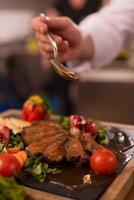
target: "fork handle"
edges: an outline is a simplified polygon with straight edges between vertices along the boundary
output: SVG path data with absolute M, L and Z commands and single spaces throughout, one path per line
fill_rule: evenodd
M 51 45 L 54 52 L 54 59 L 57 59 L 58 57 L 58 51 L 56 42 L 54 41 L 50 33 L 47 33 L 46 35 Z
M 52 34 L 48 32 L 46 35 L 52 47 L 54 54 L 54 59 L 58 59 L 58 50 L 56 42 L 54 41 L 51 35 Z M 40 13 L 40 16 L 46 16 L 44 13 Z

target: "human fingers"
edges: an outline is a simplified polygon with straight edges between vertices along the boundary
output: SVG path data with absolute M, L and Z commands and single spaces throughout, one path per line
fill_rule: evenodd
M 49 54 L 53 55 L 53 49 L 51 45 L 51 44 L 39 42 L 39 48 L 43 51 Z M 58 52 L 59 56 L 63 56 L 61 55 L 63 54 L 68 50 L 68 46 L 69 46 L 67 41 L 63 41 L 62 44 L 63 45 L 58 46 Z
M 39 32 L 36 32 L 35 34 L 37 39 L 42 42 L 45 43 L 50 43 L 49 39 L 48 39 L 47 35 L 43 34 Z M 61 37 L 57 35 L 51 34 L 51 35 L 53 39 L 57 44 L 58 45 L 62 43 L 62 38 Z
M 45 60 L 49 61 L 51 61 L 49 60 L 54 58 L 54 54 L 53 51 L 49 52 L 45 51 L 40 45 L 39 43 L 39 49 L 40 53 L 44 59 L 47 59 Z
M 32 21 L 32 27 L 34 30 L 43 34 L 46 34 L 48 30 L 47 24 L 44 23 L 40 18 L 41 17 L 35 17 Z
M 46 35 L 42 34 L 38 32 L 35 33 L 36 38 L 38 41 L 43 43 L 50 44 L 50 43 Z
M 48 28 L 50 28 L 50 32 L 52 30 L 54 30 L 55 33 L 56 29 L 58 31 L 62 30 L 63 32 L 67 27 L 72 26 L 73 21 L 68 17 L 49 17 L 44 14 L 45 13 L 40 13 L 39 19 L 41 19 L 39 20 L 45 24 L 47 24 Z
M 43 58 L 47 60 L 47 62 L 49 62 L 51 61 L 49 60 L 54 58 L 54 54 L 52 49 L 50 45 L 44 45 L 41 43 L 39 43 L 39 46 L 40 52 Z M 68 45 L 66 44 L 66 40 L 65 42 L 65 46 L 63 46 L 63 48 L 58 51 L 59 60 L 62 62 L 66 61 L 67 60 L 63 57 L 65 57 L 64 54 L 65 56 L 68 52 Z
M 72 25 L 72 20 L 70 18 L 66 17 L 53 17 L 49 18 L 51 17 L 47 17 L 43 19 L 45 19 L 45 22 L 50 30 L 55 31 L 53 32 L 60 31 L 64 31 L 68 26 Z
M 61 37 L 56 35 L 52 34 L 53 39 L 56 43 L 59 50 L 62 48 L 66 48 L 68 45 L 69 47 L 69 45 L 68 41 L 63 40 Z M 37 32 L 36 35 L 37 40 L 45 45 L 47 44 L 48 46 L 48 44 L 51 45 L 46 35 L 42 34 L 41 34 Z
M 43 42 L 38 42 L 39 47 L 42 52 L 44 51 L 45 52 L 51 54 L 53 54 L 53 50 L 51 45 L 46 43 L 47 44 L 41 43 Z
M 57 49 L 59 49 L 58 52 L 60 60 L 62 60 L 63 55 L 68 51 L 69 47 L 68 41 L 63 41 L 62 45 Z

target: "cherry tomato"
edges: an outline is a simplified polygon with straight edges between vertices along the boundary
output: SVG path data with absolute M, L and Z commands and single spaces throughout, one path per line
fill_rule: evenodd
M 10 131 L 8 127 L 3 127 L 5 128 L 0 129 L 0 142 L 7 144 L 9 143 L 10 137 Z
M 113 174 L 111 173 L 115 172 L 117 165 L 117 160 L 114 153 L 111 151 L 105 148 L 103 148 L 98 150 L 91 156 L 90 161 L 90 165 L 93 170 L 101 174 Z
M 21 169 L 21 167 L 17 159 L 11 154 L 6 153 L 2 153 L 1 155 L 0 153 L 0 175 L 9 177 L 12 176 L 16 176 L 20 173 Z

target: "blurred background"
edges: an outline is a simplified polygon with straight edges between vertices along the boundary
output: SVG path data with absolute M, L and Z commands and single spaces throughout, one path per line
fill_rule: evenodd
M 123 49 L 119 56 L 114 62 L 100 70 L 95 69 L 91 69 L 88 74 L 82 74 L 79 83 L 74 83 L 63 80 L 59 77 L 49 68 L 47 63 L 40 57 L 37 44 L 32 31 L 31 24 L 33 17 L 44 11 L 49 16 L 65 15 L 70 16 L 77 24 L 87 15 L 95 12 L 108 3 L 108 0 L 59 0 L 25 0 L 21 1 L 15 0 L 0 0 L 0 112 L 12 108 L 20 108 L 27 97 L 33 94 L 45 94 L 48 98 L 53 109 L 56 114 L 61 114 L 68 115 L 74 113 L 79 113 L 91 118 L 107 121 L 111 121 L 125 123 L 134 124 L 134 43 L 127 49 Z

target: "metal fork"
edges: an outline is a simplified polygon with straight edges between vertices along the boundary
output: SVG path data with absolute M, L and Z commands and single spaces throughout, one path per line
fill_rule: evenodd
M 52 66 L 57 73 L 58 74 L 62 77 L 69 80 L 77 80 L 79 79 L 77 74 L 68 68 L 66 67 L 59 61 L 58 50 L 56 42 L 54 41 L 51 35 L 51 33 L 47 33 L 47 37 L 52 47 L 54 54 L 54 59 L 51 59 L 50 62 Z M 45 14 L 40 14 L 40 16 L 44 15 Z

